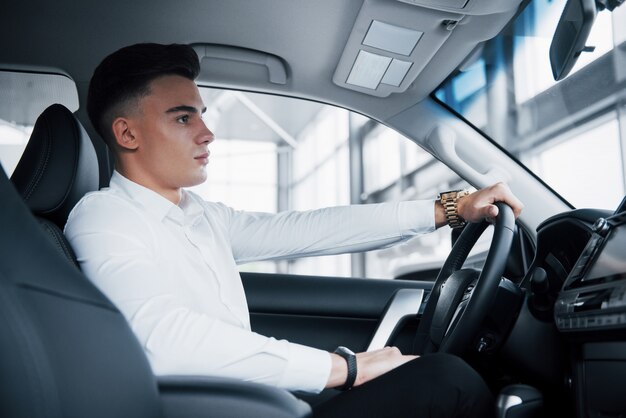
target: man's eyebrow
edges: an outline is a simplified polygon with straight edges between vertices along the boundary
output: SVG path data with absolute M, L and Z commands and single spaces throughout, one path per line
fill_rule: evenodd
M 197 113 L 198 109 L 192 106 L 185 105 L 181 105 L 169 109 L 165 112 L 168 113 L 182 112 Z M 208 108 L 204 107 L 200 110 L 202 114 L 206 112 L 207 109 Z

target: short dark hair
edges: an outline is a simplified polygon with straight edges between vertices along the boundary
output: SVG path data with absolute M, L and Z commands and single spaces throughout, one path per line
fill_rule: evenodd
M 87 111 L 92 124 L 96 130 L 111 148 L 115 141 L 111 126 L 114 119 L 125 115 L 136 101 L 150 93 L 149 85 L 154 79 L 167 75 L 178 75 L 194 81 L 200 70 L 199 58 L 193 48 L 187 45 L 175 44 L 166 45 L 151 43 L 141 43 L 122 48 L 106 57 L 95 70 L 89 85 L 87 103 Z

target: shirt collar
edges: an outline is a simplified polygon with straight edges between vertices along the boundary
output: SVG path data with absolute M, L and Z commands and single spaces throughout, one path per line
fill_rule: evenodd
M 134 182 L 128 179 L 118 172 L 114 171 L 110 181 L 109 188 L 120 189 L 130 198 L 138 203 L 148 212 L 161 221 L 168 215 L 176 221 L 182 224 L 184 217 L 182 209 L 164 197 L 152 190 Z
M 204 212 L 204 208 L 191 193 L 183 189 L 181 201 L 179 207 L 184 215 L 184 220 L 185 224 L 190 225 L 195 225 L 201 217 Z

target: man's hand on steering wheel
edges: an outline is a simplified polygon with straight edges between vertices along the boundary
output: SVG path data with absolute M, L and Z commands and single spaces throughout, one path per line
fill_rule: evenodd
M 458 213 L 465 221 L 475 223 L 486 219 L 489 223 L 493 223 L 498 214 L 498 209 L 495 203 L 500 202 L 506 203 L 513 211 L 515 218 L 519 216 L 524 206 L 520 200 L 512 193 L 510 189 L 505 183 L 500 182 L 490 186 L 479 190 L 467 196 L 458 198 Z M 444 209 L 441 203 L 437 201 L 435 207 L 435 220 L 437 228 L 448 224 Z

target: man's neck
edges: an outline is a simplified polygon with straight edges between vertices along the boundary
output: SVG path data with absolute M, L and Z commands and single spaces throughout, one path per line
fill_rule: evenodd
M 169 188 L 160 186 L 149 178 L 145 176 L 134 175 L 133 173 L 123 169 L 123 168 L 116 164 L 115 170 L 127 179 L 133 182 L 149 189 L 155 192 L 176 205 L 178 205 L 182 198 L 182 188 Z

